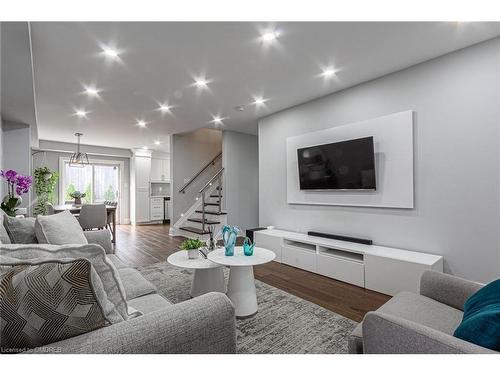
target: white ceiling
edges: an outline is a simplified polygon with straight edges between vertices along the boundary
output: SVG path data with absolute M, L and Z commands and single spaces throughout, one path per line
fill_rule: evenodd
M 125 148 L 144 147 L 168 151 L 168 135 L 208 126 L 213 114 L 226 117 L 223 128 L 237 131 L 256 133 L 257 119 L 286 108 L 395 71 L 500 35 L 500 23 L 279 23 L 274 25 L 261 23 L 72 23 L 31 23 L 39 135 L 40 139 L 74 142 L 74 131 L 83 131 L 82 143 Z M 111 62 L 102 55 L 101 45 L 110 45 L 120 50 L 120 61 Z M 259 37 L 262 30 L 278 29 L 281 35 L 275 43 L 263 44 Z M 193 85 L 193 77 L 203 74 L 211 81 L 208 90 L 199 92 Z M 99 99 L 91 99 L 82 93 L 83 85 L 92 83 L 102 90 Z M 322 66 L 333 65 L 338 72 L 330 82 L 319 76 Z M 163 115 L 155 108 L 164 100 L 175 106 L 171 115 Z M 255 94 L 269 99 L 265 107 L 258 110 L 251 103 Z M 74 108 L 83 108 L 90 112 L 87 119 L 79 119 L 73 115 Z M 149 123 L 144 130 L 136 126 L 136 119 L 143 119 Z M 238 112 L 232 107 L 247 104 L 245 111 Z M 154 146 L 154 140 L 162 140 L 161 146 Z

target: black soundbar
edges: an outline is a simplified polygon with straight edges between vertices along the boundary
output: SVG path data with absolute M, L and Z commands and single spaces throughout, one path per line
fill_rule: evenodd
M 352 237 L 343 236 L 331 234 L 310 231 L 306 233 L 310 236 L 320 237 L 338 240 L 351 242 L 363 244 L 368 245 L 372 245 L 373 241 L 368 239 L 364 239 Z

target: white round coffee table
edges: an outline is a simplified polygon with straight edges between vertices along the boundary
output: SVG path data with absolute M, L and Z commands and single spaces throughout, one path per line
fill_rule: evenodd
M 235 307 L 235 313 L 237 317 L 246 317 L 255 314 L 258 310 L 253 270 L 253 266 L 263 264 L 272 261 L 275 257 L 274 252 L 263 248 L 255 247 L 252 256 L 245 256 L 242 247 L 235 247 L 234 256 L 225 256 L 225 249 L 223 248 L 212 251 L 208 255 L 208 259 L 215 263 L 230 267 L 230 272 L 227 291 L 227 295 Z
M 225 281 L 222 266 L 200 256 L 195 259 L 189 259 L 186 250 L 181 250 L 174 253 L 167 258 L 167 262 L 175 266 L 188 269 L 194 269 L 194 273 L 191 286 L 191 296 L 194 297 L 210 292 L 218 292 L 225 293 Z

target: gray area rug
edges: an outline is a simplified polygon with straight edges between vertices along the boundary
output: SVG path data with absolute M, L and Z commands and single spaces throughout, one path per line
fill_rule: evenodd
M 324 354 L 347 353 L 347 337 L 355 327 L 357 323 L 349 319 L 262 282 L 255 280 L 259 307 L 258 313 L 252 317 L 245 319 L 237 319 L 237 349 L 239 353 L 299 354 L 304 353 L 319 353 Z M 165 262 L 137 268 L 143 276 L 157 287 L 160 294 L 174 303 L 181 302 L 190 299 L 190 288 L 192 271 L 177 268 Z M 225 272 L 227 281 L 228 272 L 226 268 Z

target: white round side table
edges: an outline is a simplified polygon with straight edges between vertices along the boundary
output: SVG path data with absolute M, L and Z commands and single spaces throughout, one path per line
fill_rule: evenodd
M 174 253 L 167 258 L 167 262 L 177 267 L 189 269 L 194 269 L 194 273 L 191 286 L 191 296 L 194 297 L 211 292 L 218 292 L 225 293 L 225 281 L 222 266 L 200 256 L 195 259 L 189 259 L 186 250 L 181 250 Z
M 255 247 L 252 256 L 245 256 L 242 247 L 235 247 L 234 256 L 225 256 L 225 249 L 223 248 L 212 251 L 208 255 L 208 259 L 213 262 L 222 265 L 230 267 L 230 272 L 227 291 L 227 295 L 235 307 L 235 313 L 237 317 L 247 317 L 255 314 L 258 310 L 253 270 L 253 266 L 263 264 L 272 261 L 275 257 L 274 252 L 263 248 Z

